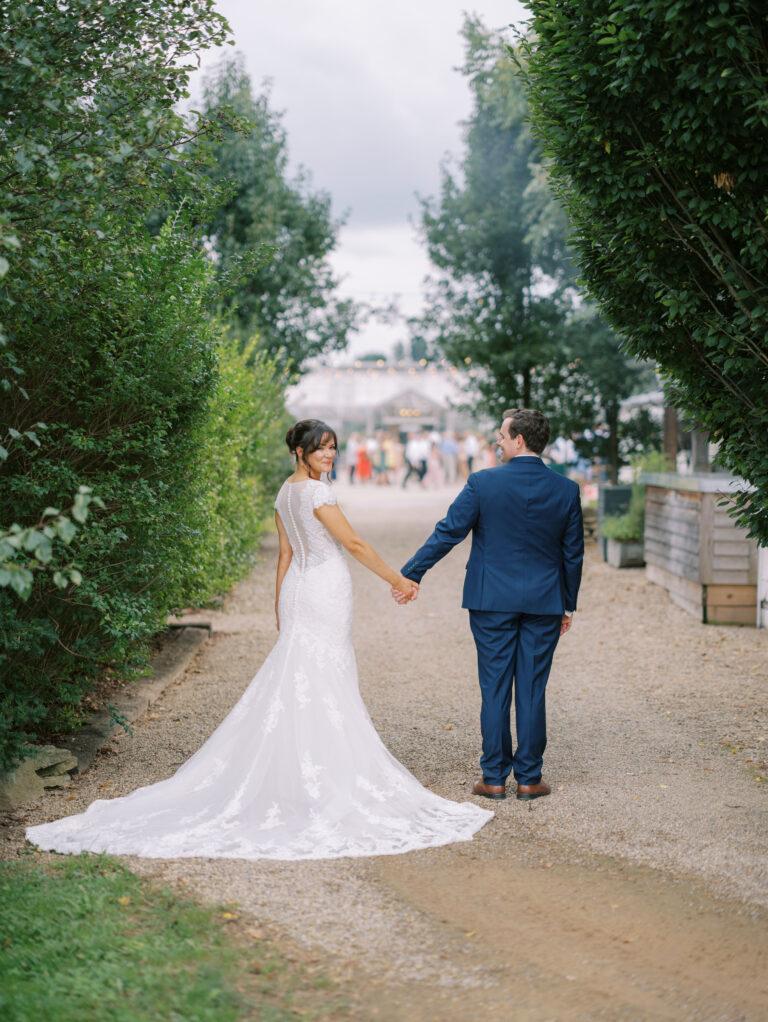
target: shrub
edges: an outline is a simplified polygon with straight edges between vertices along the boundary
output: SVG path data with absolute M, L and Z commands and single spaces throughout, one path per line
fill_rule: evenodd
M 222 590 L 248 569 L 282 454 L 282 378 L 265 358 L 256 356 L 253 368 L 244 366 L 252 351 L 238 352 L 223 327 L 207 313 L 214 285 L 209 260 L 195 248 L 180 218 L 168 222 L 157 237 L 115 229 L 97 244 L 69 245 L 66 269 L 54 284 L 43 266 L 38 279 L 28 266 L 24 280 L 29 302 L 22 295 L 5 318 L 19 350 L 29 396 L 9 401 L 11 417 L 48 422 L 46 444 L 13 447 L 3 469 L 7 479 L 0 498 L 0 521 L 24 521 L 29 507 L 64 504 L 79 484 L 87 483 L 103 503 L 74 543 L 74 567 L 83 580 L 77 587 L 58 588 L 49 573 L 39 573 L 25 602 L 7 589 L 0 590 L 0 767 L 7 770 L 19 759 L 27 742 L 70 730 L 83 720 L 82 700 L 104 673 L 134 677 L 147 668 L 152 636 L 164 628 L 167 614 Z
M 606 516 L 601 525 L 601 533 L 606 538 L 622 542 L 642 542 L 644 534 L 645 486 L 638 480 L 643 472 L 667 471 L 669 467 L 666 456 L 661 452 L 654 451 L 631 459 L 633 474 L 632 491 L 628 511 L 621 515 Z
M 188 498 L 185 530 L 179 537 L 179 562 L 184 566 L 183 601 L 199 607 L 227 589 L 253 566 L 265 518 L 272 515 L 273 498 L 283 477 L 291 470 L 284 438 L 289 422 L 284 406 L 285 370 L 279 369 L 273 360 L 257 348 L 256 337 L 242 348 L 233 332 L 222 329 L 217 350 L 219 375 L 194 440 L 198 447 L 193 486 Z
M 217 384 L 213 323 L 207 315 L 209 272 L 205 259 L 191 248 L 185 232 L 169 224 L 157 238 L 121 231 L 117 225 L 97 244 L 67 244 L 66 268 L 53 279 L 47 262 L 36 272 L 30 262 L 13 282 L 15 301 L 5 316 L 24 374 L 29 398 L 8 401 L 9 421 L 43 420 L 49 425 L 44 445 L 13 448 L 4 466 L 5 483 L 0 500 L 0 521 L 23 522 L 30 507 L 63 505 L 80 484 L 87 483 L 105 504 L 77 538 L 75 566 L 82 576 L 80 586 L 59 589 L 48 575 L 39 575 L 26 602 L 5 590 L 0 591 L 0 747 L 3 766 L 22 739 L 69 729 L 77 722 L 79 701 L 104 669 L 145 664 L 148 638 L 162 627 L 169 608 L 182 602 L 185 566 L 179 555 L 178 537 L 185 530 L 187 501 L 196 457 L 195 430 L 205 417 L 208 397 Z

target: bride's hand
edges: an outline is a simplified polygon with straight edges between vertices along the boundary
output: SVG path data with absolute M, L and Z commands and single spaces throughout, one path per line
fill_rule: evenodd
M 396 601 L 400 604 L 406 603 L 416 599 L 419 591 L 419 585 L 401 574 L 398 580 L 391 588 L 391 592 Z

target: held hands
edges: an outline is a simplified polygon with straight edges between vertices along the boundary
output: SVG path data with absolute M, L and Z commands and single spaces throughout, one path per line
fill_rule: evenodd
M 402 606 L 416 599 L 419 591 L 419 584 L 401 575 L 397 583 L 392 586 L 390 590 L 392 596 L 396 603 Z

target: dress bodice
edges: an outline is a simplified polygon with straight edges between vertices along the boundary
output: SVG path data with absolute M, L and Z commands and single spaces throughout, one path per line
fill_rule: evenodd
M 285 527 L 294 556 L 294 564 L 302 572 L 318 565 L 332 557 L 341 557 L 342 546 L 314 515 L 314 509 L 324 504 L 337 504 L 336 496 L 331 485 L 322 480 L 307 479 L 295 482 L 285 481 L 278 493 L 274 505 Z

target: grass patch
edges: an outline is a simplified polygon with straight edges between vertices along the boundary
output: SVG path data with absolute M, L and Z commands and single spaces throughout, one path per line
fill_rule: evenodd
M 164 1022 L 227 1022 L 346 1018 L 347 1010 L 330 980 L 282 954 L 269 940 L 248 938 L 236 906 L 205 906 L 136 875 L 108 855 L 91 853 L 44 863 L 23 859 L 0 863 L 0 1017 L 7 1022 L 39 1022 L 45 1018 L 65 1022 Z

